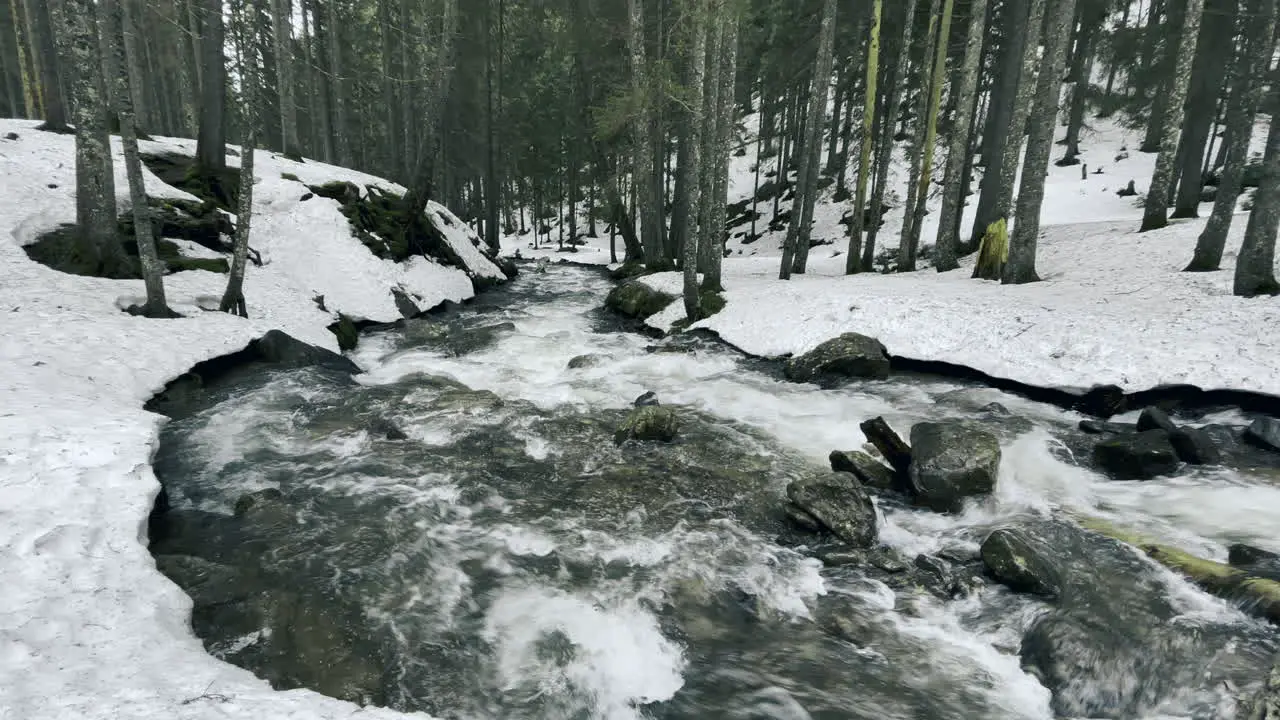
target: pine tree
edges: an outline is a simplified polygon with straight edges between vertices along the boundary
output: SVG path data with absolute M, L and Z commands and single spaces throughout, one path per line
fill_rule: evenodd
M 688 58 L 687 94 L 688 98 L 687 125 L 690 135 L 688 152 L 689 160 L 688 167 L 681 167 L 680 172 L 685 173 L 689 199 L 689 210 L 685 226 L 684 245 L 682 252 L 683 295 L 686 317 L 692 322 L 700 318 L 700 301 L 697 277 L 697 247 L 698 229 L 696 225 L 701 201 L 697 179 L 700 175 L 701 160 L 700 152 L 705 124 L 701 111 L 703 104 L 703 83 L 705 70 L 707 37 L 707 0 L 688 0 L 689 11 L 690 35 Z
M 203 0 L 201 21 L 202 33 L 200 45 L 201 90 L 199 110 L 199 129 L 197 141 L 197 164 L 201 171 L 207 173 L 216 173 L 226 168 L 225 131 L 224 111 L 226 94 L 226 70 L 223 46 L 224 40 L 224 25 L 222 13 L 222 0 Z
M 949 37 L 954 0 L 945 0 L 942 12 L 941 25 L 935 51 L 936 55 L 930 86 L 930 98 L 922 148 L 922 153 L 913 207 L 909 202 L 907 210 L 912 216 L 910 222 L 905 224 L 902 255 L 915 258 L 933 169 L 933 160 L 942 91 L 946 73 L 947 41 Z M 967 143 L 967 137 L 962 137 L 962 141 Z
M 849 229 L 849 244 L 846 259 L 845 274 L 853 274 L 861 271 L 861 252 L 864 210 L 866 201 L 867 184 L 872 147 L 878 72 L 883 0 L 874 0 L 871 24 L 868 31 L 868 43 L 861 148 L 853 211 Z M 909 6 L 914 6 L 914 0 L 908 0 Z

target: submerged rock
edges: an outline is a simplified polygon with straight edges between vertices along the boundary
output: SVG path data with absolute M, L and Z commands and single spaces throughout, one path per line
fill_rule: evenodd
M 656 393 L 653 391 L 647 391 L 636 398 L 633 402 L 634 407 L 658 406 L 661 404 L 658 399 Z
M 634 279 L 622 283 L 613 289 L 606 298 L 606 306 L 614 311 L 626 316 L 643 320 L 663 310 L 677 298 L 673 296 L 653 289 L 640 280 Z
M 629 440 L 671 442 L 676 437 L 680 424 L 678 415 L 673 408 L 654 405 L 646 405 L 637 408 L 630 413 L 615 433 L 615 442 L 620 444 Z
M 1180 460 L 1168 434 L 1162 430 L 1150 430 L 1134 434 L 1117 436 L 1099 442 L 1094 448 L 1093 457 L 1095 462 L 1113 478 L 1121 480 L 1144 480 L 1173 473 L 1179 468 Z
M 1137 431 L 1136 425 L 1124 423 L 1114 423 L 1090 418 L 1080 421 L 1078 428 L 1085 433 L 1095 435 L 1110 435 L 1132 433 Z
M 836 472 L 846 472 L 854 474 L 864 486 L 878 490 L 902 490 L 901 484 L 896 481 L 893 469 L 885 465 L 866 453 L 858 450 L 848 451 L 837 451 L 830 452 L 829 459 L 832 470 Z
M 576 356 L 570 359 L 567 364 L 567 369 L 580 369 L 594 367 L 599 365 L 605 360 L 604 356 L 597 354 L 586 354 Z
M 817 520 L 825 528 L 842 540 L 857 547 L 866 547 L 875 543 L 877 536 L 877 523 L 875 506 L 866 491 L 852 474 L 832 472 L 828 474 L 791 482 L 787 488 L 787 495 L 794 504 Z
M 825 386 L 831 386 L 852 378 L 886 379 L 891 371 L 888 352 L 878 340 L 858 333 L 846 333 L 827 341 L 806 353 L 788 361 L 785 368 L 787 378 L 796 382 L 812 382 Z
M 1251 444 L 1264 449 L 1273 451 L 1280 452 L 1280 420 L 1269 417 L 1260 417 L 1253 421 L 1244 432 L 1244 439 Z
M 1169 436 L 1170 441 L 1174 448 L 1180 460 L 1189 464 L 1204 465 L 1216 465 L 1222 461 L 1222 454 L 1210 435 L 1202 429 L 1184 427 L 1175 429 Z
M 991 433 L 962 423 L 949 422 L 945 423 L 918 423 L 911 430 L 912 461 L 909 473 L 912 491 L 918 503 L 942 512 L 959 511 L 965 498 L 990 493 L 996 485 L 1001 455 L 998 439 Z
M 1058 597 L 1061 582 L 1050 556 L 1053 550 L 1026 531 L 1018 528 L 1002 528 L 991 532 L 981 546 L 981 558 L 988 572 L 997 580 L 1016 592 L 1024 592 L 1054 598 Z
M 391 421 L 382 417 L 374 417 L 369 424 L 369 431 L 372 435 L 379 436 L 387 440 L 397 441 L 408 439 L 408 435 Z

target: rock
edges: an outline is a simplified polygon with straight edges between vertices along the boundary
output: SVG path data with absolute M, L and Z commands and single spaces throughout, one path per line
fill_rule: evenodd
M 620 444 L 628 440 L 672 442 L 679 430 L 679 418 L 673 408 L 650 405 L 637 408 L 630 413 L 615 433 L 615 443 Z
M 1084 433 L 1098 435 L 1109 435 L 1131 433 L 1136 432 L 1137 428 L 1135 424 L 1113 423 L 1105 421 L 1093 419 L 1085 419 L 1078 424 L 1078 428 Z
M 1169 438 L 1179 459 L 1188 464 L 1205 465 L 1215 465 L 1221 463 L 1222 457 L 1221 453 L 1208 433 L 1199 428 L 1176 428 L 1170 433 Z
M 1172 433 L 1178 428 L 1168 415 L 1158 407 L 1151 406 L 1142 410 L 1138 419 L 1136 428 L 1139 433 L 1151 430 L 1161 430 L 1167 433 Z
M 868 547 L 875 543 L 877 536 L 877 523 L 875 506 L 866 491 L 852 474 L 834 472 L 791 482 L 787 488 L 787 495 L 793 503 L 811 515 L 836 537 L 856 547 Z
M 182 588 L 197 606 L 223 604 L 243 600 L 253 591 L 244 587 L 235 568 L 190 555 L 160 554 L 155 556 L 156 568 Z
M 849 451 L 836 451 L 830 452 L 829 459 L 832 470 L 836 472 L 846 472 L 854 474 L 864 486 L 877 490 L 901 490 L 904 486 L 896 481 L 894 471 L 866 453 L 857 450 Z
M 373 435 L 380 436 L 387 440 L 397 441 L 408 439 L 408 435 L 391 421 L 382 417 L 375 417 L 370 421 L 369 428 L 369 432 Z
M 1278 657 L 1263 686 L 1257 692 L 1239 717 L 1243 720 L 1275 720 L 1280 719 L 1280 657 Z
M 1125 395 L 1123 389 L 1115 385 L 1100 385 L 1092 388 L 1083 394 L 1073 405 L 1073 409 L 1086 414 L 1101 418 L 1108 418 L 1124 412 L 1126 404 Z
M 636 407 L 659 406 L 660 404 L 655 392 L 651 391 L 647 391 L 636 398 L 633 402 L 633 406 Z
M 278 330 L 271 330 L 251 345 L 261 360 L 288 367 L 317 366 L 341 372 L 356 374 L 363 372 L 353 361 L 329 350 L 302 342 Z
M 1218 188 L 1215 186 L 1205 186 L 1201 188 L 1199 196 L 1199 202 L 1215 202 L 1218 192 Z
M 610 278 L 616 281 L 621 281 L 630 280 L 645 274 L 646 269 L 642 263 L 638 262 L 633 262 L 629 263 L 625 263 L 614 270 L 610 272 Z
M 799 528 L 809 532 L 820 532 L 823 528 L 822 524 L 819 520 L 802 508 L 792 503 L 787 503 L 784 507 L 784 513 L 789 521 Z
M 819 559 L 826 567 L 837 567 L 849 565 L 860 565 L 868 560 L 866 552 L 862 550 L 852 550 L 844 548 L 826 550 L 818 554 Z M 821 531 L 820 526 L 811 531 Z
M 308 192 L 299 197 L 300 201 L 307 201 L 311 199 L 315 196 L 313 192 Z
M 1167 433 L 1161 430 L 1149 430 L 1140 433 L 1112 437 L 1095 445 L 1093 455 L 1094 461 L 1113 478 L 1121 480 L 1143 480 L 1173 473 L 1178 469 L 1180 461 Z
M 1002 528 L 994 531 L 984 540 L 980 551 L 982 560 L 988 572 L 998 581 L 1016 592 L 1024 592 L 1055 599 L 1060 591 L 1060 582 L 1055 567 L 1044 557 L 1051 550 L 1025 530 L 1014 528 Z
M 7 132 L 4 137 L 8 140 L 15 140 L 19 139 L 19 135 L 14 132 Z
M 340 350 L 344 352 L 352 350 L 357 346 L 359 338 L 359 331 L 350 317 L 340 313 L 338 321 L 327 328 L 335 335 Z
M 911 449 L 881 416 L 860 423 L 860 429 L 872 444 L 888 462 L 895 472 L 905 478 L 909 472 L 911 461 Z
M 912 461 L 909 473 L 911 488 L 917 502 L 940 512 L 960 511 L 964 498 L 989 493 L 995 488 L 1001 455 L 998 439 L 991 433 L 961 423 L 945 422 L 941 423 L 918 423 L 911 429 Z
M 241 519 L 256 508 L 261 508 L 268 505 L 284 502 L 284 495 L 278 488 L 268 488 L 241 495 L 234 507 L 234 516 Z
M 567 369 L 580 369 L 594 367 L 598 365 L 604 360 L 603 356 L 596 354 L 586 354 L 573 357 L 568 362 Z
M 981 411 L 989 414 L 1003 416 L 1007 416 L 1011 414 L 1009 410 L 1002 404 L 998 402 L 991 402 L 980 408 Z
M 1259 417 L 1251 423 L 1244 433 L 1244 440 L 1257 447 L 1272 451 L 1280 452 L 1280 420 L 1270 417 Z
M 784 368 L 787 378 L 796 382 L 812 382 L 826 387 L 838 384 L 848 378 L 886 379 L 890 372 L 889 355 L 884 346 L 876 339 L 855 333 L 845 333 L 836 338 L 826 341 L 807 353 L 789 360 Z
M 653 289 L 640 280 L 633 279 L 622 283 L 613 289 L 606 298 L 606 307 L 626 316 L 643 320 L 661 311 L 677 299 L 673 296 Z
M 415 317 L 421 314 L 421 310 L 411 296 L 405 291 L 398 287 L 390 289 L 397 308 L 403 318 L 410 319 Z
M 1228 547 L 1228 564 L 1232 566 L 1243 570 L 1252 576 L 1280 582 L 1280 555 L 1252 546 L 1237 543 Z

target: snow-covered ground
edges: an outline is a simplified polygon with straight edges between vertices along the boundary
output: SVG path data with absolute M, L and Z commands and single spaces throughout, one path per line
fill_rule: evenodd
M 418 258 L 400 265 L 375 258 L 352 234 L 335 201 L 317 197 L 302 202 L 303 184 L 281 177 L 288 172 L 309 183 L 342 180 L 404 190 L 381 179 L 318 163 L 297 163 L 260 152 L 257 159 L 252 246 L 262 253 L 263 267 L 249 266 L 244 284 L 250 320 L 204 310 L 221 295 L 227 276 L 192 270 L 165 277 L 170 304 L 186 317 L 161 321 L 134 317 L 120 310 L 143 297 L 142 283 L 65 275 L 29 260 L 21 246 L 75 217 L 73 137 L 35 131 L 35 122 L 0 119 L 0 136 L 15 132 L 18 138 L 0 140 L 0 268 L 0 575 L 6 579 L 0 598 L 0 718 L 291 718 L 404 717 L 391 711 L 361 708 L 307 691 L 276 692 L 250 673 L 211 658 L 189 629 L 190 598 L 157 571 L 147 548 L 146 521 L 159 487 L 150 465 L 162 418 L 141 410 L 145 400 L 200 361 L 239 350 L 269 330 L 278 328 L 304 341 L 336 350 L 336 339 L 326 328 L 340 312 L 358 319 L 393 321 L 400 317 L 391 290 L 399 286 L 424 308 L 473 295 L 472 282 L 463 271 Z M 477 276 L 498 277 L 502 272 L 475 248 L 478 239 L 444 208 L 432 204 L 429 213 L 450 218 L 445 237 Z M 143 145 L 144 152 L 193 152 L 192 141 L 163 139 Z M 148 194 L 157 197 L 191 197 L 147 173 Z M 116 156 L 116 190 L 123 209 L 128 192 L 122 160 Z M 324 294 L 327 313 L 312 300 Z
M 972 256 L 957 271 L 940 274 L 931 269 L 906 274 L 843 276 L 848 233 L 839 221 L 852 202 L 833 202 L 834 187 L 826 188 L 815 209 L 814 240 L 832 243 L 812 248 L 807 275 L 784 282 L 776 279 L 785 230 L 769 231 L 773 202 L 759 202 L 758 239 L 747 243 L 750 224 L 731 228 L 724 268 L 726 310 L 694 326 L 714 330 L 729 342 L 754 355 L 771 356 L 801 353 L 842 332 L 854 331 L 878 337 L 894 355 L 963 364 L 993 375 L 1036 385 L 1079 387 L 1111 382 L 1131 391 L 1168 383 L 1191 383 L 1206 389 L 1226 388 L 1280 394 L 1280 344 L 1264 330 L 1280 322 L 1280 298 L 1241 299 L 1231 296 L 1232 272 L 1247 215 L 1237 213 L 1220 273 L 1182 274 L 1205 220 L 1178 220 L 1164 230 L 1139 235 L 1142 199 L 1115 194 L 1132 179 L 1139 193 L 1145 193 L 1157 156 L 1137 151 L 1142 131 L 1094 118 L 1082 135 L 1081 160 L 1089 169 L 1083 180 L 1080 166 L 1049 166 L 1037 266 L 1043 282 L 1014 288 L 972 278 Z M 897 248 L 902 225 L 908 163 L 904 143 L 897 144 L 885 201 L 893 207 L 879 232 L 879 246 Z M 753 196 L 756 115 L 742 124 L 747 156 L 731 158 L 730 203 Z M 608 262 L 608 237 L 586 239 L 576 254 L 531 250 L 527 236 L 512 244 L 526 256 L 541 255 L 581 262 Z M 921 239 L 928 246 L 936 235 L 940 185 L 933 184 Z M 664 330 L 683 317 L 683 306 L 677 302 L 649 322 Z M 644 279 L 656 288 L 679 292 L 679 277 L 672 273 Z M 1260 152 L 1268 129 L 1265 120 L 1255 128 L 1251 153 Z M 968 197 L 964 232 L 972 225 L 977 194 Z M 940 148 L 934 178 L 941 178 L 946 148 Z M 765 159 L 760 181 L 773 169 L 777 159 Z M 1207 217 L 1212 204 L 1204 202 L 1199 213 Z

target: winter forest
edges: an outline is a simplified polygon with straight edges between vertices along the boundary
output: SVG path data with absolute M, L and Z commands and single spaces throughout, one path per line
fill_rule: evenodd
M 639 720 L 746 718 L 905 720 L 1280 720 L 1280 348 L 1275 246 L 1280 225 L 1280 0 L 0 0 L 0 577 L 0 718 L 281 718 Z

